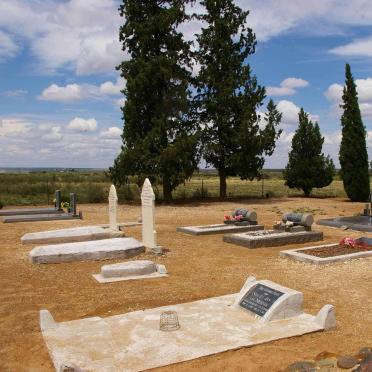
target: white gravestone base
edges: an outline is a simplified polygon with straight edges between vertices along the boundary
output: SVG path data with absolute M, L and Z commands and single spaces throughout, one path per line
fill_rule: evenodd
M 245 285 L 243 293 L 211 298 L 194 302 L 137 311 L 105 318 L 95 317 L 57 323 L 46 309 L 40 312 L 40 328 L 56 370 L 64 363 L 72 363 L 84 370 L 95 372 L 135 372 L 164 366 L 243 347 L 247 347 L 272 341 L 328 329 L 335 325 L 334 310 L 331 305 L 325 305 L 316 316 L 304 313 L 300 309 L 302 294 L 268 281 L 257 281 L 251 277 Z M 281 319 L 261 321 L 235 303 L 260 285 L 268 286 L 273 292 L 282 291 L 282 295 L 269 309 L 270 315 L 282 314 Z M 181 328 L 172 332 L 160 331 L 160 315 L 165 311 L 176 311 Z M 296 310 L 285 315 L 291 307 L 291 302 Z
M 98 282 L 103 283 L 130 280 L 144 279 L 157 278 L 167 276 L 167 272 L 164 265 L 156 264 L 154 262 L 147 260 L 139 260 L 137 261 L 131 261 L 123 263 L 119 263 L 110 265 L 105 265 L 101 267 L 101 273 L 93 275 L 93 276 Z

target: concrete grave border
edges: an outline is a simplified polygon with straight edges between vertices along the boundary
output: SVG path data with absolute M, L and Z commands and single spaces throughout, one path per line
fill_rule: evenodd
M 302 232 L 274 232 L 270 234 L 259 236 L 250 235 L 250 233 L 244 233 L 228 234 L 223 236 L 223 241 L 229 243 L 238 245 L 253 249 L 255 248 L 268 247 L 278 246 L 298 243 L 300 244 L 308 242 L 315 241 L 323 240 L 323 232 L 315 231 L 304 231 Z
M 350 254 L 336 256 L 330 257 L 318 257 L 310 255 L 311 254 L 302 253 L 302 251 L 312 249 L 331 247 L 339 245 L 338 242 L 334 244 L 328 244 L 316 246 L 307 247 L 298 249 L 285 250 L 280 252 L 279 254 L 281 257 L 288 258 L 298 261 L 303 262 L 310 263 L 318 265 L 323 265 L 338 262 L 342 262 L 354 259 L 372 257 L 372 251 L 362 252 L 358 252 Z

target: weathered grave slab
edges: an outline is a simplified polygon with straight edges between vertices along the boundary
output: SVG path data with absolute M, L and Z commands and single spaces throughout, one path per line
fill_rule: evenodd
M 372 232 L 372 216 L 351 216 L 347 217 L 339 217 L 327 219 L 322 219 L 317 221 L 317 224 L 320 225 L 338 228 L 342 228 L 346 227 L 352 230 L 370 232 Z
M 177 231 L 193 235 L 202 235 L 217 234 L 224 233 L 245 232 L 263 230 L 265 226 L 261 225 L 255 225 L 237 226 L 233 224 L 214 224 L 210 225 L 190 226 L 181 227 L 177 227 Z
M 338 243 L 334 244 L 329 244 L 307 247 L 299 249 L 294 249 L 281 251 L 280 254 L 281 257 L 289 258 L 297 261 L 310 263 L 314 264 L 319 265 L 329 264 L 337 262 L 343 262 L 354 259 L 366 258 L 367 257 L 372 257 L 372 251 L 362 251 L 349 254 L 345 254 L 336 256 L 324 257 L 319 257 L 306 253 L 306 251 L 311 250 L 316 250 L 333 249 L 331 248 L 336 247 L 340 244 Z M 357 240 L 359 240 L 367 245 L 372 246 L 372 238 L 361 238 Z
M 161 277 L 168 276 L 166 269 L 164 265 L 156 264 L 154 262 L 147 260 L 139 260 L 137 261 L 132 261 L 102 266 L 100 274 L 94 274 L 93 276 L 98 282 L 103 283 L 130 280 L 157 278 Z
M 302 313 L 302 293 L 278 285 L 269 281 L 257 281 L 253 278 L 249 278 L 240 293 L 188 303 L 156 308 L 103 318 L 97 317 L 59 323 L 55 322 L 51 314 L 46 310 L 40 311 L 40 328 L 57 372 L 63 363 L 71 363 L 84 370 L 95 372 L 134 372 L 164 366 L 243 347 L 247 347 L 275 340 L 328 329 L 335 325 L 334 310 L 331 305 L 325 305 L 316 316 Z M 159 329 L 160 317 L 164 311 L 176 311 L 181 328 L 172 332 L 164 332 Z M 265 315 L 261 316 L 241 305 L 242 299 L 264 307 Z
M 46 263 L 54 263 L 78 261 L 84 261 L 101 260 L 117 258 L 129 258 L 146 251 L 142 243 L 133 238 L 114 238 L 101 240 L 61 244 L 49 245 L 34 248 L 29 254 L 30 261 L 37 264 Z
M 123 232 L 118 230 L 114 231 L 109 228 L 98 226 L 84 226 L 86 227 L 81 227 L 55 230 L 38 232 L 25 234 L 21 239 L 22 244 L 45 244 L 77 242 L 115 238 L 124 236 Z
M 66 213 L 62 210 L 58 210 L 54 208 L 30 208 L 28 209 L 10 209 L 0 210 L 0 216 L 5 216 L 5 217 L 9 216 L 26 215 L 30 215 L 51 214 L 61 214 Z
M 5 217 L 3 218 L 3 222 L 6 223 L 27 222 L 52 221 L 61 220 L 71 220 L 82 219 L 81 215 L 77 215 L 75 216 L 71 214 L 67 213 L 57 213 L 59 214 L 51 213 L 53 214 L 23 215 L 17 215 Z
M 274 230 L 264 230 L 253 233 L 242 233 L 228 234 L 223 236 L 223 241 L 228 243 L 240 245 L 249 248 L 269 247 L 274 246 L 279 246 L 289 244 L 294 244 L 296 243 L 300 244 L 312 241 L 316 241 L 323 240 L 323 232 L 310 231 L 288 232 L 278 232 Z

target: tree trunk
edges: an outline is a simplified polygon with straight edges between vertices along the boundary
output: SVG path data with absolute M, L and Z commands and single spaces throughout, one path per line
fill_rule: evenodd
M 305 198 L 306 197 L 309 197 L 312 190 L 313 189 L 303 189 L 304 193 Z
M 172 203 L 173 199 L 172 198 L 172 190 L 170 181 L 169 177 L 165 176 L 163 176 L 163 195 L 165 203 L 169 204 Z
M 227 193 L 226 175 L 225 172 L 220 170 L 219 172 L 220 184 L 220 198 L 222 199 L 226 199 Z

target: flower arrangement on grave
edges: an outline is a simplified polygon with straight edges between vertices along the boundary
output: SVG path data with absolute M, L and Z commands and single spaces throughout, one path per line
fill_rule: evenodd
M 247 219 L 247 215 L 248 211 L 245 209 L 236 209 L 231 216 L 227 215 L 224 216 L 224 223 L 227 224 L 232 224 L 241 223 L 245 221 L 249 221 L 248 217 Z
M 339 243 L 340 246 L 344 246 L 350 248 L 359 248 L 366 247 L 367 245 L 358 241 L 357 239 L 354 239 L 350 237 L 344 237 Z
M 70 206 L 69 202 L 61 202 L 61 207 L 64 209 L 69 209 L 70 207 Z

